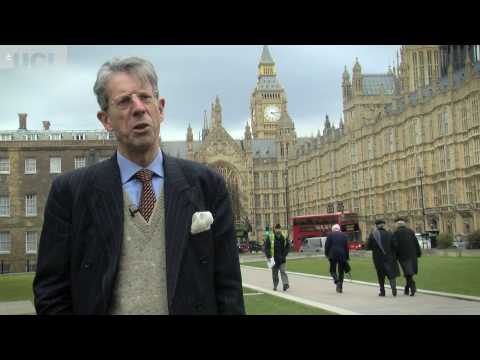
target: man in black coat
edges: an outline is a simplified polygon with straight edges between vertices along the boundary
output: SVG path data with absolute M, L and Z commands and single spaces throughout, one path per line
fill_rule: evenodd
M 349 256 L 348 239 L 346 235 L 340 231 L 340 226 L 336 224 L 332 226 L 332 232 L 328 234 L 325 246 L 325 256 L 329 259 L 330 267 L 330 273 L 336 285 L 336 290 L 339 294 L 343 292 L 343 283 L 345 270 Z
M 391 239 L 392 235 L 390 232 L 384 229 L 385 221 L 380 219 L 375 222 L 376 227 L 369 236 L 366 249 L 372 251 L 372 256 L 377 275 L 380 288 L 379 296 L 385 296 L 385 278 L 386 276 L 389 280 L 393 296 L 397 296 L 396 279 L 399 275 L 399 269 L 396 257 L 396 249 Z
M 159 129 L 164 116 L 165 99 L 159 97 L 157 77 L 152 64 L 138 57 L 106 62 L 99 71 L 94 89 L 101 109 L 97 115 L 107 131 L 114 133 L 118 143 L 117 151 L 110 159 L 57 177 L 53 182 L 45 209 L 44 221 L 39 247 L 37 270 L 33 285 L 35 307 L 38 314 L 245 314 L 238 251 L 236 247 L 232 208 L 223 177 L 200 164 L 167 156 L 159 149 Z
M 398 218 L 395 220 L 397 223 L 397 230 L 393 233 L 392 240 L 396 249 L 398 261 L 400 262 L 406 282 L 404 293 L 407 295 L 414 296 L 416 291 L 416 285 L 413 276 L 418 273 L 418 258 L 421 257 L 421 250 L 417 239 L 414 232 L 406 226 L 405 218 Z
M 273 257 L 275 265 L 272 268 L 272 277 L 274 286 L 273 290 L 276 291 L 279 283 L 279 278 L 278 274 L 280 270 L 280 273 L 283 286 L 283 291 L 286 291 L 289 287 L 289 282 L 288 277 L 286 271 L 286 258 L 289 252 L 289 248 L 290 248 L 288 240 L 285 238 L 281 232 L 281 228 L 280 224 L 276 224 L 275 229 L 273 234 L 267 227 L 265 242 L 265 254 L 268 260 Z

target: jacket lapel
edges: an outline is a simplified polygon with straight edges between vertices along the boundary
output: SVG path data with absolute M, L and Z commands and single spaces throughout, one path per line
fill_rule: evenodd
M 123 236 L 123 191 L 121 181 L 120 174 L 116 154 L 102 164 L 96 172 L 92 181 L 91 195 L 89 196 L 90 202 L 90 208 L 95 226 L 95 230 L 103 244 L 106 250 L 107 262 L 107 271 L 104 275 L 103 284 L 103 290 L 107 299 L 110 299 L 111 292 L 113 288 L 107 288 L 108 283 L 113 285 L 118 266 Z
M 198 205 L 195 200 L 195 187 L 191 187 L 186 178 L 177 160 L 164 154 L 164 165 L 165 181 L 164 185 L 165 199 L 165 209 L 166 219 L 165 224 L 166 246 L 167 284 L 168 302 L 170 308 L 174 296 L 180 268 L 187 240 L 190 232 L 192 217 L 193 213 L 198 210 Z

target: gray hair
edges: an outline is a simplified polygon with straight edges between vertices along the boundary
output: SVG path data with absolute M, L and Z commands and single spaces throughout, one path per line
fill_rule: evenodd
M 97 74 L 97 78 L 93 88 L 95 94 L 97 98 L 97 101 L 102 111 L 107 111 L 109 99 L 106 93 L 106 85 L 114 73 L 124 72 L 125 73 L 131 74 L 138 78 L 142 84 L 149 83 L 152 87 L 155 96 L 159 97 L 158 86 L 158 78 L 153 66 L 149 61 L 136 57 L 123 58 L 125 59 L 115 58 L 107 62 L 102 65 Z

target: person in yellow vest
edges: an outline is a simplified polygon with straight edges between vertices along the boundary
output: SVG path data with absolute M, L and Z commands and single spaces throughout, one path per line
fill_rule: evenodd
M 278 272 L 280 271 L 281 278 L 283 286 L 283 291 L 286 291 L 289 287 L 288 277 L 286 273 L 286 260 L 289 250 L 289 243 L 282 233 L 280 224 L 277 224 L 273 233 L 267 225 L 265 232 L 265 254 L 269 261 L 273 257 L 275 265 L 272 268 L 272 275 L 274 288 L 273 289 L 275 292 L 279 283 L 279 279 Z

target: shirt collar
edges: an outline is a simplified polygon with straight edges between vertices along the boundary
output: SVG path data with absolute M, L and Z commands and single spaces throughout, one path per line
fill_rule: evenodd
M 122 185 L 123 185 L 130 181 L 135 174 L 140 170 L 144 168 L 128 159 L 125 157 L 117 150 L 117 160 L 120 170 Z M 156 157 L 146 168 L 152 171 L 155 175 L 164 178 L 163 161 L 163 155 L 160 149 Z

